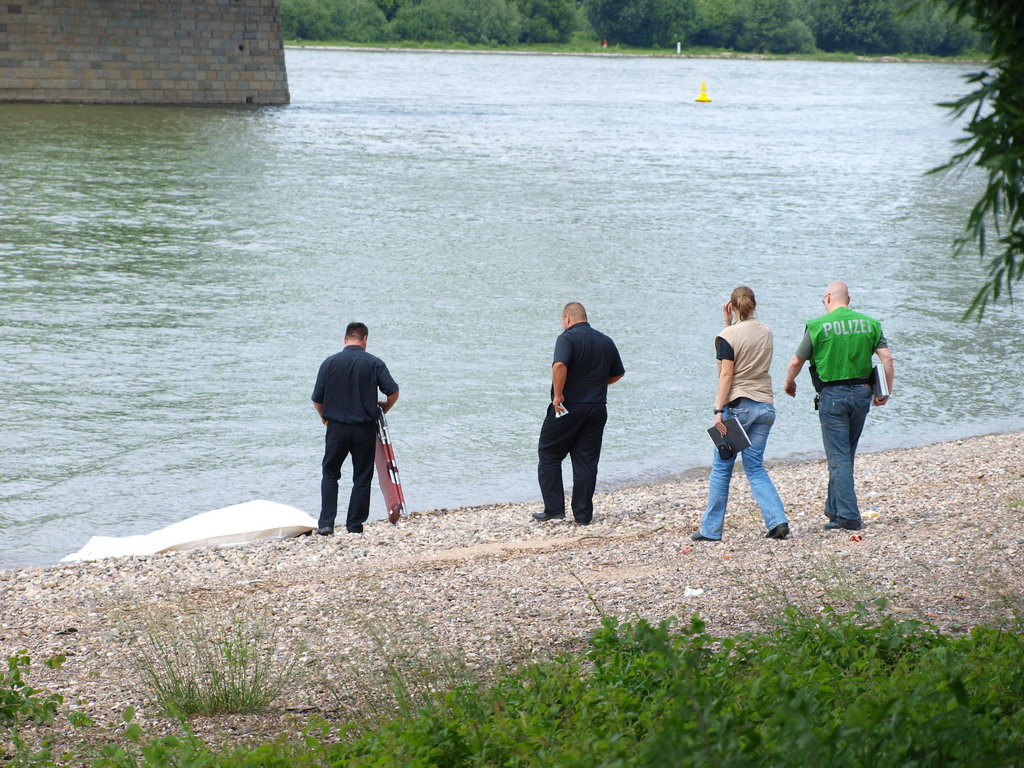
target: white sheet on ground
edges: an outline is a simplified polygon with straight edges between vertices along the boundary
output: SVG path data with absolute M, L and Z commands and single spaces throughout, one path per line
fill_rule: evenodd
M 262 539 L 294 537 L 317 529 L 317 522 L 305 512 L 294 507 L 265 500 L 255 500 L 199 514 L 148 534 L 119 537 L 94 536 L 79 550 L 64 557 L 61 562 L 66 562 L 138 555 L 149 555 L 161 552 L 243 543 Z

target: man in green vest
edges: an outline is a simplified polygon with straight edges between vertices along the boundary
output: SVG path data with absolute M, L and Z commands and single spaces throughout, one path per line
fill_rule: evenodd
M 878 320 L 849 309 L 850 297 L 846 284 L 837 280 L 828 286 L 823 301 L 827 314 L 807 322 L 803 339 L 788 365 L 784 391 L 794 398 L 796 393 L 796 378 L 807 360 L 811 361 L 811 376 L 818 394 L 818 412 L 829 471 L 829 480 L 825 511 L 828 521 L 824 528 L 831 530 L 858 530 L 861 526 L 861 518 L 857 503 L 853 475 L 855 453 L 871 403 L 881 407 L 889 397 L 874 398 L 871 377 L 873 368 L 872 355 L 876 354 L 884 366 L 888 389 L 891 394 L 894 377 L 893 359 Z

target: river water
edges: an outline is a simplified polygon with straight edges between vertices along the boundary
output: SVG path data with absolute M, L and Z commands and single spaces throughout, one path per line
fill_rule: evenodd
M 583 301 L 595 326 L 617 339 L 628 375 L 611 389 L 601 487 L 654 480 L 708 465 L 715 372 L 712 343 L 728 293 L 737 284 L 752 285 L 776 340 L 775 378 L 779 418 L 768 447 L 768 458 L 818 456 L 822 447 L 806 372 L 795 401 L 781 394 L 785 364 L 832 278 L 849 281 L 855 307 L 881 319 L 898 365 L 892 404 L 871 414 L 863 445 L 876 449 L 1024 427 L 1019 311 L 999 306 L 980 323 L 958 321 L 982 274 L 975 258 L 953 261 L 950 246 L 983 182 L 977 174 L 924 175 L 949 157 L 960 130 L 935 103 L 965 93 L 965 65 L 515 56 L 289 50 L 290 106 L 257 110 L 0 105 L 0 567 L 52 563 L 93 536 L 144 533 L 199 512 L 262 497 L 317 513 L 323 430 L 308 400 L 318 364 L 340 347 L 344 324 L 357 318 L 371 326 L 369 350 L 386 360 L 402 391 L 390 420 L 409 506 L 414 510 L 539 498 L 535 482 L 536 438 L 547 401 L 551 352 L 565 301 Z M 703 79 L 714 103 L 694 103 Z

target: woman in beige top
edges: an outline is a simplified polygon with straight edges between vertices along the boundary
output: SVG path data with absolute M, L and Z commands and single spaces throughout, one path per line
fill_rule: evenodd
M 763 456 L 769 434 L 776 417 L 769 371 L 773 352 L 773 342 L 770 328 L 754 318 L 756 299 L 750 287 L 740 286 L 733 291 L 729 301 L 723 307 L 727 327 L 715 338 L 718 367 L 718 386 L 714 409 L 715 425 L 723 435 L 728 434 L 724 422 L 732 416 L 737 419 L 748 435 L 751 445 L 742 451 L 743 465 L 753 496 L 761 511 L 767 531 L 766 538 L 783 539 L 790 533 L 788 523 L 781 500 L 763 464 Z M 700 529 L 690 537 L 696 541 L 721 541 L 735 454 L 723 459 L 716 449 L 711 470 L 708 506 L 702 518 Z

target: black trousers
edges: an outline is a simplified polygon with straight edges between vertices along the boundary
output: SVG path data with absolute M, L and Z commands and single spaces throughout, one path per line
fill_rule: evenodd
M 350 453 L 352 458 L 353 482 L 347 514 L 346 527 L 349 531 L 360 532 L 369 514 L 370 490 L 373 478 L 376 443 L 376 422 L 353 424 L 328 421 L 325 442 L 325 451 L 322 466 L 321 498 L 322 503 L 318 527 L 334 528 L 337 511 L 341 466 Z
M 553 406 L 549 405 L 541 431 L 538 448 L 539 459 L 538 478 L 546 514 L 565 514 L 565 502 L 561 466 L 566 455 L 570 455 L 573 471 L 571 506 L 574 518 L 581 523 L 589 523 L 593 515 L 593 501 L 604 429 L 607 419 L 607 410 L 605 404 L 566 404 L 568 414 L 556 419 Z

